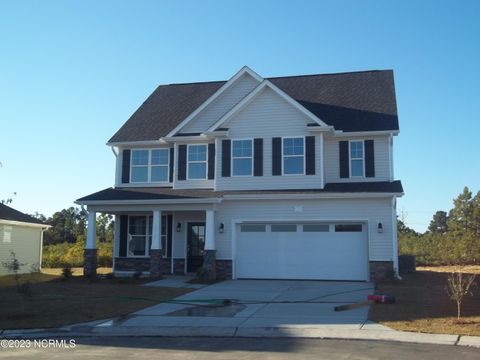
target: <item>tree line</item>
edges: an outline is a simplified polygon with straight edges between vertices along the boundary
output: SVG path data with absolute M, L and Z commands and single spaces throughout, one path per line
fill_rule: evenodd
M 52 226 L 44 232 L 44 245 L 49 245 L 63 243 L 75 243 L 84 239 L 86 235 L 87 223 L 87 212 L 84 208 L 78 207 L 71 207 L 54 213 L 50 218 L 36 212 L 32 216 Z M 96 227 L 97 240 L 101 243 L 113 241 L 114 223 L 113 216 L 109 214 L 101 214 L 97 216 Z
M 405 255 L 415 255 L 418 265 L 431 265 L 476 264 L 480 263 L 480 191 L 473 195 L 469 188 L 465 187 L 462 193 L 453 200 L 453 207 L 448 211 L 436 211 L 425 233 L 419 233 L 410 228 L 402 221 L 398 220 L 399 253 Z

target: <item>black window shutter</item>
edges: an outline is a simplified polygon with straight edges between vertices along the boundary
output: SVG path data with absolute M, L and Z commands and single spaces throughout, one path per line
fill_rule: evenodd
M 261 138 L 255 138 L 253 142 L 254 160 L 253 158 L 254 164 L 253 163 L 254 172 L 253 176 L 263 176 L 263 139 Z
M 173 228 L 173 216 L 171 215 L 167 215 L 167 257 L 171 258 L 172 252 L 172 242 L 173 232 L 172 234 Z
M 169 182 L 173 183 L 174 165 L 174 160 L 175 162 L 174 155 L 174 148 L 170 148 L 170 152 L 169 167 Z
M 231 171 L 231 140 L 222 140 L 222 177 L 230 177 Z
M 347 141 L 340 141 L 339 143 L 339 147 L 340 169 L 340 178 L 348 178 L 349 176 L 349 142 Z
M 128 228 L 128 216 L 126 215 L 121 215 L 120 218 L 120 234 L 119 238 L 120 242 L 119 251 L 119 256 L 122 257 L 126 257 L 127 255 L 127 248 Z
M 374 153 L 374 140 L 366 140 L 364 141 L 365 163 L 365 176 L 368 177 L 375 177 Z
M 282 151 L 281 140 L 283 140 L 279 137 L 274 137 L 276 138 L 272 138 L 272 175 L 276 176 L 281 175 L 282 169 Z
M 130 155 L 131 151 L 126 149 L 127 150 L 123 150 L 122 157 L 122 183 L 129 183 L 130 175 Z
M 305 161 L 306 167 L 305 171 L 306 175 L 315 175 L 315 136 L 306 136 L 305 139 L 305 151 L 306 157 Z
M 215 145 L 213 142 L 212 144 L 208 144 L 208 179 L 214 179 L 215 173 Z
M 178 162 L 177 166 L 178 180 L 186 180 L 186 173 L 187 145 L 178 145 Z

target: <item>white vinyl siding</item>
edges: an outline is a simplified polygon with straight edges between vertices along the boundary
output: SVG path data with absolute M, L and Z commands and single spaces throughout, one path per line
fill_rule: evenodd
M 248 74 L 244 74 L 233 84 L 216 99 L 204 109 L 182 129 L 179 131 L 182 133 L 200 133 L 205 131 L 217 121 L 235 105 L 256 87 L 260 83 Z
M 216 173 L 216 190 L 281 189 L 320 188 L 322 183 L 322 171 L 320 151 L 321 142 L 320 135 L 315 135 L 315 175 L 293 176 L 272 176 L 272 137 L 295 137 L 314 136 L 307 132 L 307 124 L 313 121 L 310 119 L 270 89 L 266 88 L 255 99 L 223 126 L 229 129 L 229 135 L 230 139 L 241 138 L 263 138 L 263 176 L 245 177 L 220 177 L 222 167 L 221 156 L 217 156 Z M 222 153 L 222 141 L 217 141 L 217 155 Z
M 325 162 L 325 173 L 326 183 L 331 182 L 358 182 L 381 181 L 390 181 L 389 139 L 388 135 L 382 136 L 363 136 L 362 138 L 348 137 L 332 137 L 331 135 L 324 138 L 325 142 L 324 152 Z M 339 145 L 339 141 L 360 140 L 365 140 L 368 139 L 374 140 L 374 155 L 375 177 L 358 177 L 340 178 L 340 174 Z

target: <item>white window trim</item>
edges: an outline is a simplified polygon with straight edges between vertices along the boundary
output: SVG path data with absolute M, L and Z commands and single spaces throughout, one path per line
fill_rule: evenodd
M 194 180 L 192 181 L 199 180 L 207 180 L 208 178 L 208 144 L 187 144 L 187 155 L 186 153 L 187 161 L 187 165 L 186 163 L 187 171 L 187 180 Z M 191 161 L 189 159 L 189 150 L 191 146 L 204 146 L 206 150 L 205 152 L 206 154 L 205 161 L 197 161 L 199 160 Z M 203 178 L 190 178 L 189 163 L 195 164 L 193 163 L 205 163 L 205 177 Z
M 282 176 L 298 176 L 305 175 L 306 173 L 306 155 L 305 140 L 305 136 L 287 136 L 281 138 L 282 164 Z M 293 174 L 285 174 L 285 170 L 284 161 L 285 157 L 300 157 L 300 155 L 285 155 L 284 152 L 284 139 L 297 139 L 295 138 L 299 138 L 303 139 L 303 173 Z
M 352 178 L 365 178 L 365 151 L 364 140 L 349 140 L 349 150 L 348 148 L 349 156 L 349 177 Z M 352 158 L 351 153 L 351 143 L 354 142 L 361 142 L 362 144 L 362 158 Z M 363 167 L 363 171 L 362 175 L 352 175 L 352 160 L 362 160 Z
M 253 176 L 254 168 L 254 149 L 253 138 L 239 138 L 237 139 L 232 139 L 231 142 L 231 152 L 230 156 L 231 166 L 231 176 L 234 177 L 251 177 Z M 249 157 L 244 156 L 240 157 L 236 157 L 234 158 L 233 153 L 233 143 L 236 141 L 250 141 L 251 145 L 251 151 L 252 149 L 251 156 Z M 249 175 L 234 175 L 234 166 L 233 168 L 234 159 L 246 159 L 251 159 L 251 170 Z
M 131 149 L 130 154 L 130 175 L 129 182 L 132 184 L 150 184 L 148 183 L 157 184 L 166 184 L 170 183 L 169 179 L 170 159 L 170 148 L 134 148 L 136 149 Z M 151 161 L 152 157 L 152 150 L 163 150 L 167 151 L 167 165 L 152 165 Z M 151 181 L 152 167 L 167 167 L 167 181 Z M 133 165 L 133 151 L 148 151 L 148 161 L 147 165 Z M 147 181 L 132 181 L 132 175 L 133 171 L 132 171 L 134 167 L 144 167 L 147 166 Z
M 150 256 L 148 244 L 148 240 L 149 236 L 151 238 L 152 234 L 149 234 L 150 216 L 151 215 L 128 215 L 128 219 L 127 240 L 127 257 L 132 258 L 145 258 Z M 130 255 L 129 252 L 129 243 L 131 239 L 132 236 L 145 236 L 145 241 L 147 242 L 145 245 L 145 255 Z M 130 234 L 130 221 L 131 217 L 146 217 L 146 233 L 145 235 L 139 234 Z M 151 242 L 150 240 L 150 244 L 151 246 Z

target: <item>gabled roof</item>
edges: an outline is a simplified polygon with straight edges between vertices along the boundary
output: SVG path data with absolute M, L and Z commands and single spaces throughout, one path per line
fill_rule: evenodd
M 75 201 L 79 203 L 119 201 L 164 200 L 192 200 L 221 198 L 226 195 L 256 195 L 279 194 L 314 194 L 369 193 L 373 195 L 382 193 L 391 194 L 403 194 L 403 188 L 400 181 L 386 182 L 366 182 L 344 183 L 327 183 L 324 189 L 291 189 L 269 190 L 244 190 L 222 191 L 216 191 L 208 189 L 183 189 L 161 188 L 150 187 L 128 188 L 108 188 L 81 198 Z
M 375 70 L 356 72 L 267 78 L 271 82 L 323 121 L 334 128 L 345 132 L 376 131 L 384 130 L 395 131 L 399 129 L 393 75 L 393 70 Z M 134 141 L 143 141 L 156 140 L 165 136 L 183 121 L 227 82 L 225 81 L 163 85 L 158 87 L 109 141 L 109 143 Z
M 21 222 L 39 224 L 45 224 L 44 222 L 31 216 L 16 210 L 4 204 L 0 204 L 0 220 L 14 221 Z

